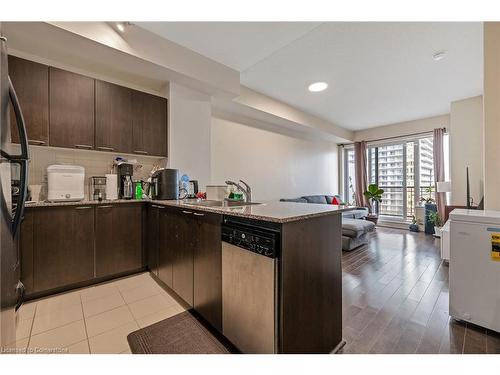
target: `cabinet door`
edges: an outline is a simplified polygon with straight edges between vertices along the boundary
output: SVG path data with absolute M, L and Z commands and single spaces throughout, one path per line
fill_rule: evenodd
M 96 150 L 107 151 L 132 152 L 132 90 L 124 87 L 97 80 L 95 83 L 95 93 L 96 97 L 95 106 L 95 116 Z
M 133 91 L 132 97 L 133 119 L 133 153 L 160 156 L 167 156 L 167 103 L 166 99 L 160 97 L 137 91 Z
M 159 206 L 153 205 L 148 206 L 147 223 L 147 265 L 150 271 L 157 276 L 159 276 L 158 268 L 159 266 L 159 248 L 160 240 L 159 242 L 160 228 L 160 211 L 164 208 Z
M 92 206 L 81 206 L 79 207 L 54 207 L 37 209 L 34 214 L 34 291 L 40 291 L 47 290 L 91 279 L 94 277 L 94 215 Z
M 24 214 L 19 233 L 19 242 L 21 261 L 21 279 L 26 289 L 26 293 L 29 294 L 33 292 L 34 288 L 33 280 L 34 278 L 34 264 L 33 260 L 34 254 L 34 214 L 32 210 L 25 209 Z
M 178 229 L 179 237 L 174 250 L 173 275 L 173 290 L 187 303 L 191 306 L 193 306 L 193 249 L 195 245 L 196 238 L 193 234 L 195 222 L 193 218 L 193 212 L 189 210 L 181 210 L 179 215 L 177 215 Z
M 125 272 L 137 270 L 142 267 L 142 204 L 115 204 L 117 205 L 96 206 L 96 277 L 108 276 Z
M 12 56 L 8 56 L 8 66 L 9 74 L 17 94 L 24 117 L 29 143 L 35 145 L 48 145 L 49 141 L 49 70 L 48 66 Z M 10 117 L 12 141 L 19 144 L 19 136 L 13 110 L 11 109 Z
M 196 224 L 193 229 L 197 240 L 194 250 L 194 307 L 196 311 L 206 319 L 209 323 L 220 331 L 222 330 L 222 261 L 221 238 L 221 224 L 222 216 L 217 214 L 208 213 L 194 212 Z
M 180 218 L 179 211 L 177 210 L 166 208 L 162 208 L 159 214 L 160 221 L 159 230 L 159 277 L 165 284 L 171 288 L 173 288 L 173 265 L 175 252 L 179 246 L 181 239 L 179 232 L 179 222 Z
M 59 69 L 50 67 L 50 145 L 53 146 L 88 149 L 94 149 L 94 79 Z

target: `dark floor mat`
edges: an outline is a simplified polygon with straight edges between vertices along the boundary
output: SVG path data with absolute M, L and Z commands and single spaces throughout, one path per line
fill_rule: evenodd
M 225 345 L 200 322 L 190 313 L 187 311 L 169 318 L 134 332 L 130 333 L 127 337 L 132 353 L 137 354 L 227 354 L 231 353 L 230 349 Z

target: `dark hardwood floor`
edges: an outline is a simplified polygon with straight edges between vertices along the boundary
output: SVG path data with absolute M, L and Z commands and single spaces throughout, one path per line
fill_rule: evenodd
M 391 229 L 379 227 L 371 236 L 369 246 L 350 252 L 343 252 L 342 260 L 343 276 L 343 334 L 346 344 L 340 352 L 364 354 L 371 353 L 500 353 L 500 334 L 472 325 L 452 320 L 448 314 L 448 266 L 441 261 L 439 251 L 439 241 L 432 236 L 403 230 Z

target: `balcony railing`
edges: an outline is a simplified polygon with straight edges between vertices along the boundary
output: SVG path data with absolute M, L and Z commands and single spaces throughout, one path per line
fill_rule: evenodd
M 415 187 L 411 186 L 405 187 L 384 186 L 380 185 L 379 187 L 385 191 L 382 197 L 382 201 L 378 206 L 378 214 L 380 215 L 393 217 L 408 220 L 415 214 Z M 435 198 L 434 192 L 429 193 L 428 186 L 421 186 L 419 189 L 418 199 L 422 198 Z M 406 190 L 406 210 L 404 209 L 403 200 L 405 192 Z M 406 216 L 404 219 L 405 212 L 406 211 Z

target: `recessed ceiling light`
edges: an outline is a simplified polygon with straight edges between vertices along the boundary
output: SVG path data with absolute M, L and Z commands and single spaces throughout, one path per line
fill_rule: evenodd
M 116 23 L 116 27 L 121 33 L 125 32 L 126 28 L 131 25 L 133 25 L 129 22 L 118 22 Z
M 443 59 L 446 55 L 446 51 L 442 50 L 444 51 L 439 51 L 435 53 L 434 53 L 432 57 L 434 61 L 439 61 Z
M 308 86 L 308 90 L 312 92 L 320 92 L 325 90 L 328 86 L 329 85 L 325 82 L 317 82 L 313 83 Z

